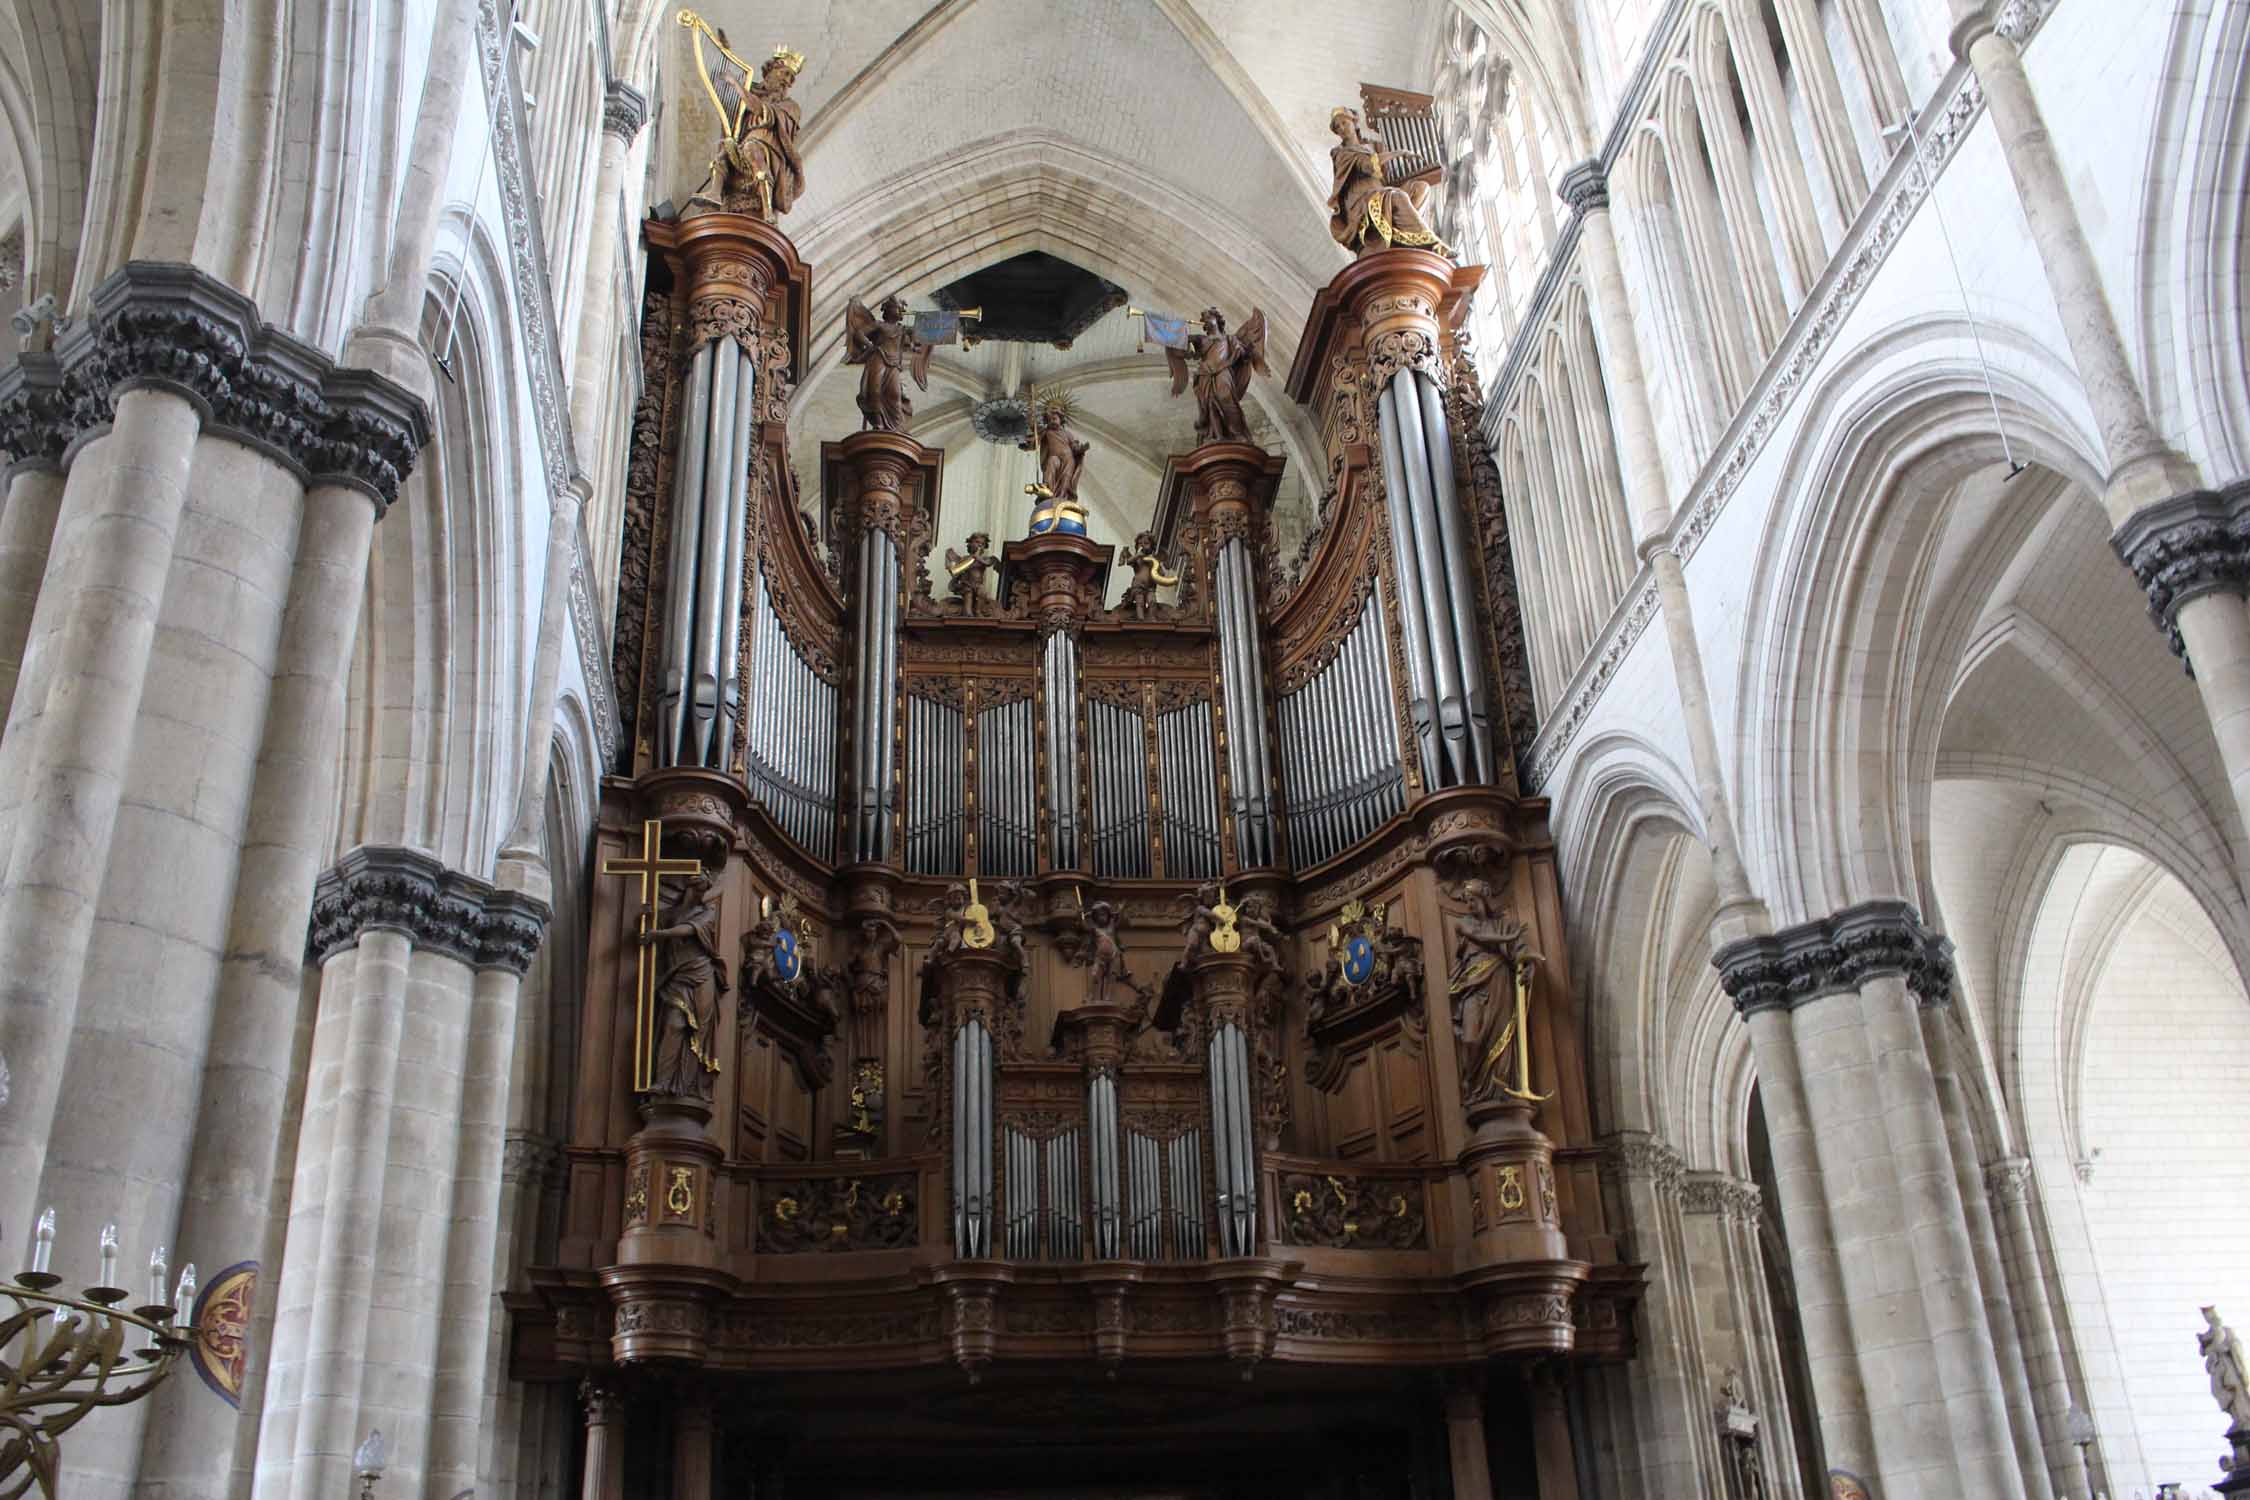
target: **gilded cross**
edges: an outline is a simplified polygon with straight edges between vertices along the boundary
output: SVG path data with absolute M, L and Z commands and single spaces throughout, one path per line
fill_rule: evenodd
M 662 824 L 658 818 L 643 822 L 642 848 L 638 857 L 606 857 L 600 870 L 603 875 L 639 879 L 638 935 L 646 935 L 656 920 L 662 878 L 700 872 L 701 860 L 693 858 L 666 858 L 661 854 Z M 633 1091 L 646 1092 L 653 1086 L 654 1008 L 657 956 L 654 944 L 636 942 L 637 961 L 634 1016 Z

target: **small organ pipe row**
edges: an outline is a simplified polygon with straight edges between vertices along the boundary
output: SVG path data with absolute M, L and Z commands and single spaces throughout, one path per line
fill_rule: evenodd
M 1214 1159 L 1221 1255 L 1228 1258 L 1256 1253 L 1256 1173 L 1247 1038 L 1239 1025 L 1229 1020 L 1215 1027 L 1208 1044 L 1208 1077 L 1214 1129 Z
M 993 1103 L 994 1062 L 992 1040 L 981 1019 L 965 1020 L 955 1031 L 952 1046 L 952 1127 L 951 1160 L 953 1245 L 961 1258 L 983 1258 L 991 1253 L 991 1224 L 993 1209 L 994 1126 Z
M 656 752 L 657 763 L 727 770 L 743 701 L 737 670 L 754 422 L 754 364 L 734 339 L 705 342 L 694 354 L 689 372 L 672 511 L 668 577 L 673 581 L 665 617 Z
M 1044 727 L 1047 756 L 1047 791 L 1052 842 L 1051 858 L 1054 869 L 1065 870 L 1079 868 L 1079 834 L 1077 789 L 1079 785 L 1079 737 L 1077 724 L 1078 674 L 1077 641 L 1067 631 L 1057 629 L 1046 636 L 1042 665 L 1046 721 Z
M 867 862 L 885 861 L 890 853 L 897 662 L 899 561 L 895 544 L 887 532 L 869 525 L 860 532 L 853 598 L 857 668 L 855 679 L 855 803 L 851 843 L 855 860 Z
M 1074 1127 L 1042 1141 L 1010 1125 L 1003 1130 L 1006 1197 L 1006 1255 L 1011 1260 L 1077 1260 L 1083 1252 L 1082 1205 L 1079 1180 L 1080 1134 Z
M 1159 784 L 1162 806 L 1165 877 L 1176 880 L 1211 880 L 1220 874 L 1220 843 L 1212 710 L 1209 702 L 1198 702 L 1158 714 Z
M 1037 818 L 1035 770 L 1034 703 L 1029 698 L 980 710 L 977 719 L 978 864 L 981 875 L 1022 878 L 1035 873 Z M 958 862 L 940 873 L 962 871 Z
M 790 639 L 774 607 L 765 577 L 757 581 L 753 628 L 751 678 L 753 687 L 747 707 L 747 772 L 751 792 L 793 841 L 823 859 L 832 854 L 836 811 L 838 688 L 821 676 Z
M 1272 778 L 1264 731 L 1264 695 L 1257 632 L 1258 615 L 1253 585 L 1254 576 L 1248 548 L 1240 537 L 1229 537 L 1214 563 L 1231 809 L 1234 816 L 1241 864 L 1248 869 L 1273 864 L 1274 852 L 1269 794 Z
M 1093 1254 L 1096 1259 L 1114 1259 L 1119 1256 L 1123 1211 L 1119 1154 L 1119 1118 L 1116 1077 L 1111 1072 L 1097 1072 L 1089 1078 L 1088 1095 Z
M 1379 599 L 1372 591 L 1334 658 L 1278 703 L 1278 747 L 1288 790 L 1287 821 L 1293 862 L 1299 869 L 1316 865 L 1357 844 L 1404 809 L 1405 786 L 1391 721 L 1393 699 L 1388 643 Z
M 1436 381 L 1420 370 L 1403 370 L 1385 386 L 1378 400 L 1387 519 L 1393 543 L 1413 717 L 1424 783 L 1430 790 L 1489 782 L 1495 772 L 1482 653 L 1477 644 L 1477 597 L 1469 570 L 1470 544 L 1456 489 L 1451 442 Z
M 907 723 L 906 768 L 907 784 L 904 861 L 909 872 L 925 874 L 952 874 L 964 871 L 964 719 L 962 710 L 950 704 L 910 693 L 906 699 Z
M 1136 1260 L 1202 1259 L 1206 1250 L 1202 1202 L 1201 1131 L 1190 1129 L 1164 1141 L 1130 1129 L 1124 1132 L 1126 1256 Z
M 1150 855 L 1149 801 L 1146 780 L 1146 724 L 1142 713 L 1095 699 L 1087 704 L 1088 751 L 1092 824 L 1090 836 L 1093 871 L 1099 876 L 1117 878 L 1149 878 L 1153 873 Z

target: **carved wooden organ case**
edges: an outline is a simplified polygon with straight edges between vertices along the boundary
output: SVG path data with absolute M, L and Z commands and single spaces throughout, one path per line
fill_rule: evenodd
M 614 664 L 632 749 L 604 786 L 595 865 L 635 854 L 647 820 L 661 820 L 663 852 L 709 871 L 724 988 L 708 1020 L 710 1071 L 682 1095 L 633 1089 L 640 910 L 631 881 L 596 879 L 563 1220 L 553 1257 L 514 1298 L 513 1364 L 524 1378 L 559 1379 L 642 1363 L 737 1371 L 1156 1358 L 1448 1367 L 1500 1360 L 1626 1358 L 1639 1270 L 1619 1263 L 1599 1180 L 1545 804 L 1518 794 L 1514 756 L 1532 727 L 1505 530 L 1459 314 L 1480 273 L 1418 249 L 1364 255 L 1316 299 L 1286 391 L 1316 412 L 1326 448 L 1318 522 L 1297 559 L 1275 556 L 1268 515 L 1284 461 L 1251 445 L 1209 444 L 1174 458 L 1154 507 L 1161 548 L 1184 577 L 1175 603 L 1104 609 L 1111 541 L 1056 533 L 1004 543 L 997 591 L 959 598 L 929 559 L 942 515 L 942 455 L 896 433 L 854 433 L 824 445 L 817 521 L 785 454 L 789 393 L 805 348 L 811 273 L 771 225 L 714 214 L 644 226 L 652 252 Z M 1543 1101 L 1469 1102 L 1450 989 L 1472 881 L 1526 928 L 1532 1078 Z

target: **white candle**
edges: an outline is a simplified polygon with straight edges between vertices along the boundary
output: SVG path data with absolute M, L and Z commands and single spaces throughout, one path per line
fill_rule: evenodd
M 110 1288 L 115 1285 L 119 1245 L 117 1226 L 112 1223 L 104 1226 L 100 1238 L 100 1270 L 97 1285 Z
M 49 1206 L 41 1215 L 36 1224 L 31 1271 L 43 1275 L 49 1270 L 56 1231 L 56 1215 L 53 1207 Z
M 174 1297 L 174 1322 L 183 1326 L 190 1323 L 198 1284 L 195 1264 L 189 1261 L 183 1267 L 179 1275 Z
M 149 1290 L 148 1302 L 151 1307 L 165 1303 L 168 1277 L 168 1267 L 165 1247 L 160 1245 L 152 1251 L 148 1264 Z

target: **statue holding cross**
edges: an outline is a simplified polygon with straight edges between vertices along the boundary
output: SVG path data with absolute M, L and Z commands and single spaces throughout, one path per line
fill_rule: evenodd
M 718 944 L 718 907 L 712 879 L 698 859 L 663 857 L 661 820 L 645 820 L 639 856 L 604 859 L 602 874 L 637 879 L 639 899 L 632 1075 L 636 1094 L 709 1100 L 718 1066 L 715 1048 L 719 1000 L 731 987 Z M 661 907 L 666 877 L 684 877 L 671 904 Z

